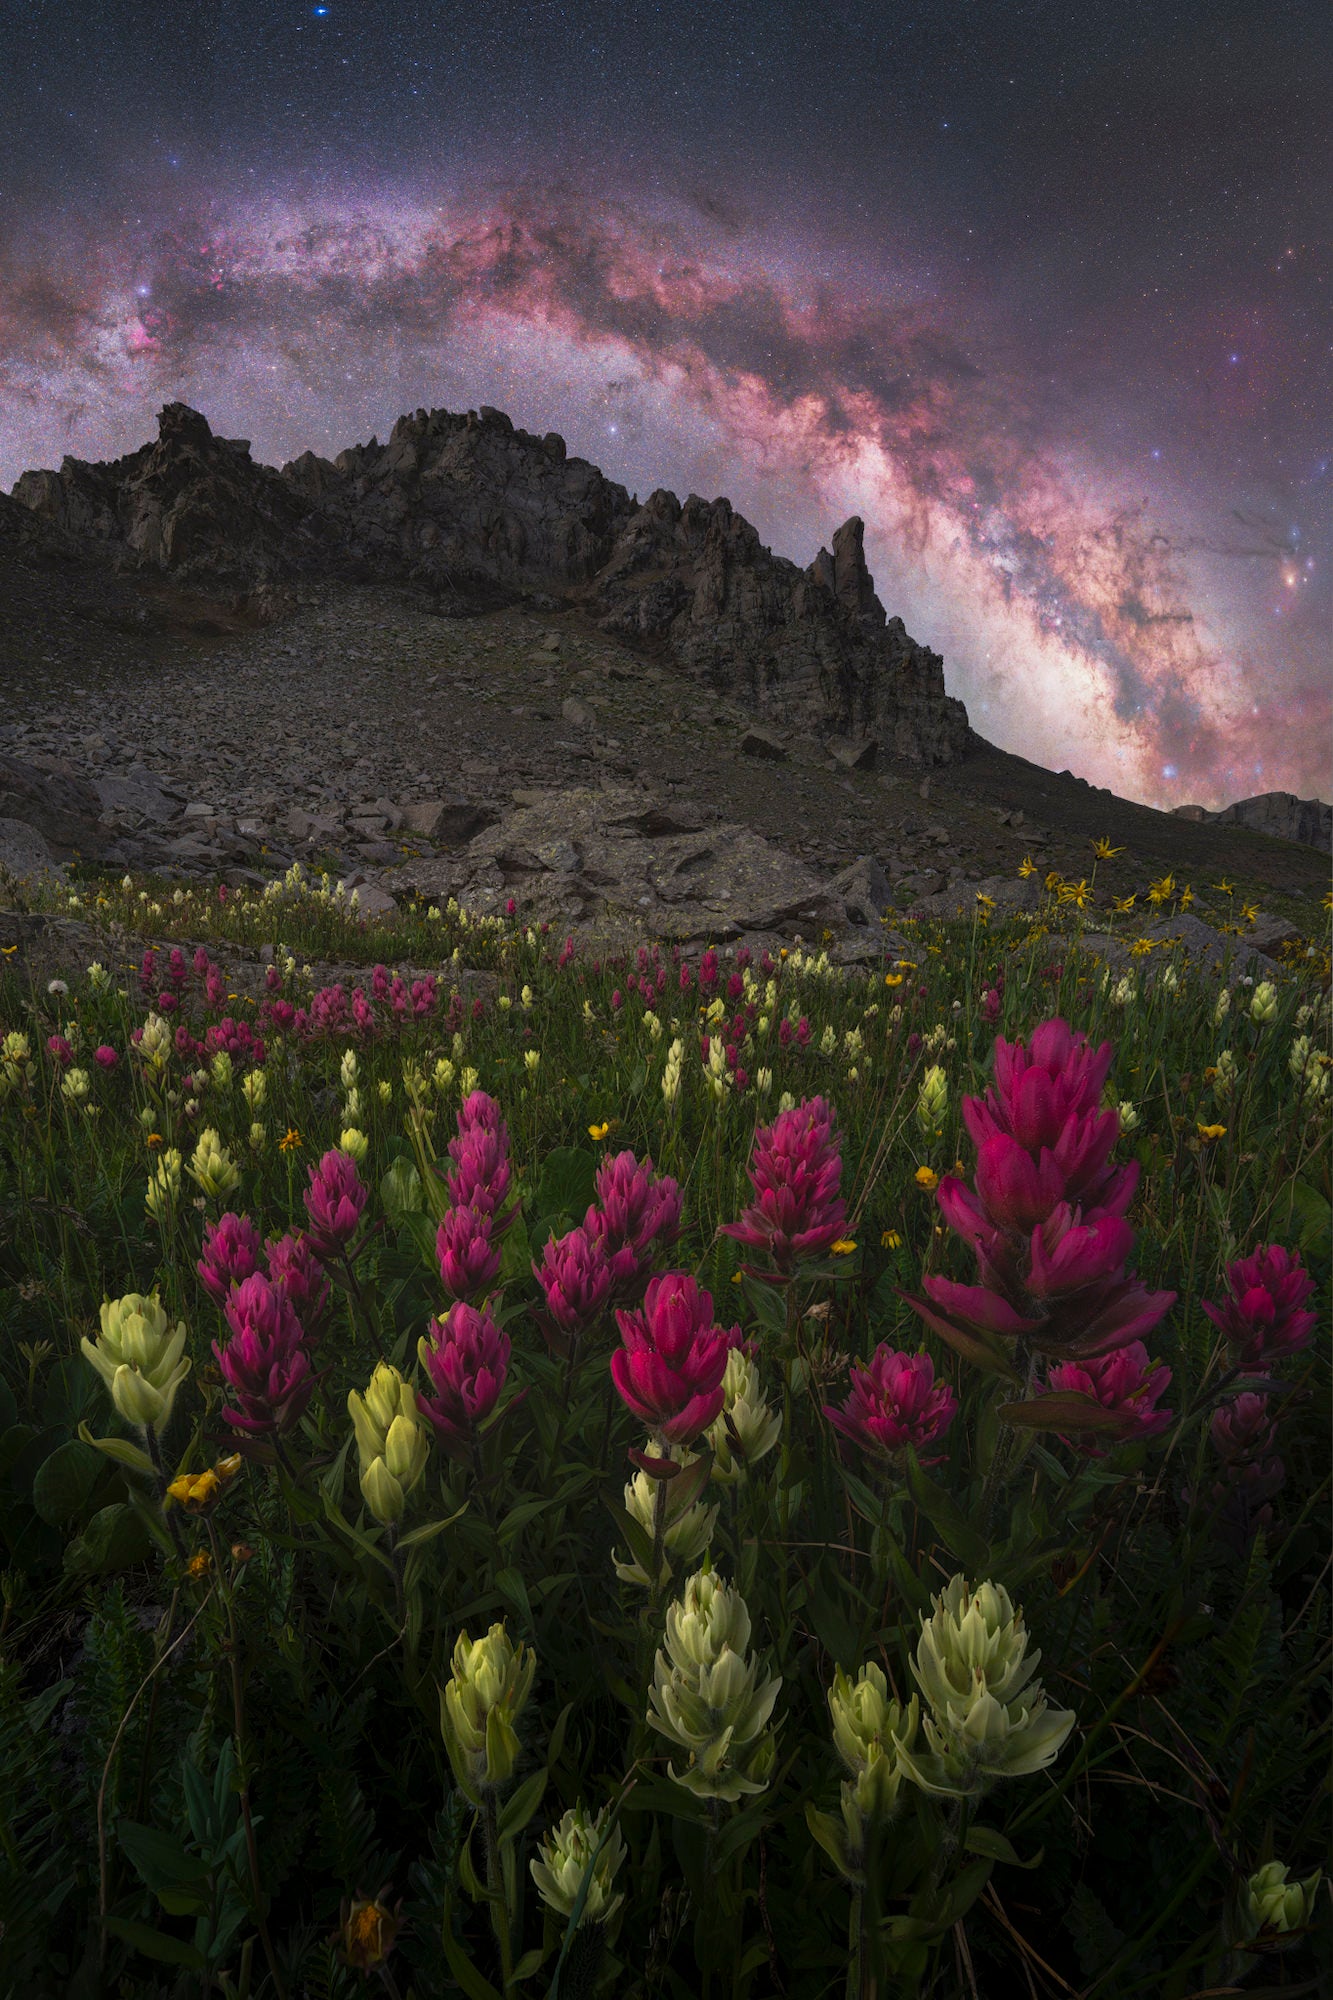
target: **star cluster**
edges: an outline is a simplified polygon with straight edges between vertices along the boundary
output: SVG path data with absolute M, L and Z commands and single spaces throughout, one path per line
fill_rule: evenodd
M 946 682 L 991 740 L 1151 803 L 1218 803 L 1259 790 L 1328 791 L 1333 502 L 1327 233 L 1318 224 L 1330 121 L 1318 78 L 1330 17 L 1293 0 L 1250 11 L 1172 0 L 1140 17 L 1076 4 L 906 9 L 852 0 L 738 6 L 422 6 L 222 0 L 164 23 L 153 9 L 50 1 L 22 24 L 0 95 L 0 374 L 0 483 L 61 456 L 110 457 L 144 442 L 161 402 L 181 396 L 271 462 L 384 434 L 401 409 L 495 403 L 531 430 L 553 429 L 642 497 L 657 485 L 729 496 L 777 551 L 805 564 L 845 514 L 862 513 L 880 598 L 945 659 Z

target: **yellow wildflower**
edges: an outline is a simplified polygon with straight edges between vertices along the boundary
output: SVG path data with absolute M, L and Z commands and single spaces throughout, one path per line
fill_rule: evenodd
M 1077 883 L 1063 882 L 1059 885 L 1058 894 L 1061 904 L 1074 904 L 1082 911 L 1091 899 L 1092 892 L 1086 880 L 1082 879 Z
M 881 1236 L 881 1247 L 895 1250 L 901 1246 L 902 1240 L 901 1236 L 896 1230 L 885 1230 Z
M 209 1552 L 201 1550 L 197 1552 L 191 1557 L 187 1566 L 187 1573 L 192 1580 L 198 1581 L 207 1575 L 212 1565 L 212 1558 Z
M 1178 910 L 1188 910 L 1192 905 L 1195 899 L 1191 887 L 1187 884 L 1180 893 L 1177 904 Z
M 1056 893 L 1062 884 L 1063 878 L 1059 871 L 1051 869 L 1044 878 L 1044 885 L 1048 893 Z
M 1026 878 L 1036 873 L 1036 867 L 1030 855 L 1026 855 L 1019 867 L 1018 873 L 1021 878 Z
M 156 1132 L 150 1132 L 146 1138 L 146 1144 L 149 1148 L 160 1147 L 163 1142 L 162 1135 Z
M 1148 955 L 1155 947 L 1155 940 L 1142 937 L 1137 939 L 1130 945 L 1129 949 L 1132 956 L 1140 957 Z
M 1240 915 L 1243 922 L 1253 925 L 1257 920 L 1260 913 L 1258 904 L 1246 902 L 1242 904 Z
M 1115 913 L 1120 914 L 1127 914 L 1133 909 L 1136 902 L 1136 894 L 1131 894 L 1126 897 L 1114 900 L 1112 906 Z
M 996 909 L 996 903 L 994 899 L 978 891 L 975 899 L 977 904 L 988 913 Z
M 1108 837 L 1099 837 L 1091 842 L 1093 852 L 1097 859 L 1109 861 L 1125 851 L 1122 847 L 1112 846 Z
M 839 1238 L 830 1247 L 833 1255 L 848 1255 L 856 1251 L 857 1245 L 855 1239 L 846 1238 Z
M 933 1191 L 938 1185 L 938 1174 L 928 1166 L 923 1165 L 916 1170 L 914 1177 L 917 1185 L 927 1192 Z
M 1174 891 L 1175 886 L 1173 873 L 1168 873 L 1159 880 L 1149 885 L 1148 893 L 1149 899 L 1155 906 L 1159 906 L 1169 898 Z
M 190 1513 L 200 1513 L 213 1503 L 222 1493 L 222 1483 L 215 1471 L 207 1470 L 196 1474 L 185 1473 L 179 1476 L 167 1486 L 167 1495 Z
M 885 983 L 887 987 L 893 988 L 902 984 L 904 975 L 901 973 L 890 973 L 885 975 Z
M 606 1138 L 611 1128 L 609 1120 L 594 1124 L 588 1126 L 588 1132 L 591 1139 L 596 1142 L 600 1142 Z
M 1218 892 L 1230 896 L 1234 893 L 1233 886 L 1225 879 L 1213 885 L 1214 889 Z
M 1198 1123 L 1197 1127 L 1200 1138 L 1207 1143 L 1211 1143 L 1221 1139 L 1225 1135 L 1227 1128 L 1220 1124 L 1208 1124 Z
M 299 1150 L 303 1143 L 300 1133 L 295 1127 L 289 1127 L 279 1142 L 279 1148 L 283 1153 Z

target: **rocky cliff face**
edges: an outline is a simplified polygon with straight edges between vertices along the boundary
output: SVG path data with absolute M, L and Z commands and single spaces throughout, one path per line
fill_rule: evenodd
M 1198 822 L 1239 825 L 1253 831 L 1315 847 L 1326 853 L 1333 849 L 1333 806 L 1318 799 L 1303 800 L 1288 792 L 1276 791 L 1253 796 L 1212 812 L 1194 804 L 1174 809 L 1177 816 Z
M 25 472 L 13 496 L 43 521 L 192 582 L 252 590 L 301 575 L 416 582 L 440 595 L 578 605 L 610 634 L 659 649 L 715 693 L 745 701 L 761 717 L 861 743 L 925 765 L 950 763 L 966 749 L 969 728 L 963 705 L 945 695 L 941 658 L 909 638 L 900 619 L 887 619 L 865 563 L 861 520 L 846 521 L 806 571 L 772 553 L 728 502 L 656 491 L 643 506 L 586 460 L 569 457 L 558 433 L 537 438 L 489 407 L 464 415 L 421 410 L 398 421 L 386 446 L 373 439 L 328 461 L 309 452 L 277 471 L 253 462 L 246 442 L 215 438 L 205 418 L 180 403 L 161 412 L 158 441 L 112 463 L 91 465 L 67 458 L 58 472 Z

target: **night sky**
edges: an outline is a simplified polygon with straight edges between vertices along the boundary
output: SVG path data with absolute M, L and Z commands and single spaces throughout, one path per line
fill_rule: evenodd
M 667 4 L 414 5 L 411 0 L 0 1 L 0 487 L 28 466 L 116 456 L 151 438 L 161 403 L 184 398 L 268 462 L 385 436 L 403 409 L 497 404 L 528 430 L 552 429 L 643 499 L 656 486 L 729 497 L 776 551 L 806 565 L 848 513 L 866 517 L 868 558 L 885 607 L 944 657 L 946 682 L 991 741 L 1148 802 L 1217 804 L 1269 788 L 1330 796 L 1333 575 L 1333 16 L 1328 0 L 1088 0 Z

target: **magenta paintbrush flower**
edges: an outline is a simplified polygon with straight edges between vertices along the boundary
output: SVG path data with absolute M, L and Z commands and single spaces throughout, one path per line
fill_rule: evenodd
M 1060 1365 L 1048 1371 L 1046 1393 L 1088 1397 L 1104 1412 L 1112 1413 L 1117 1420 L 1112 1427 L 1099 1415 L 1096 1430 L 1072 1435 L 1068 1440 L 1090 1457 L 1104 1457 L 1098 1440 L 1111 1435 L 1116 1441 L 1153 1436 L 1169 1427 L 1175 1412 L 1155 1407 L 1173 1379 L 1170 1369 L 1150 1359 L 1142 1342 L 1135 1341 L 1100 1356 Z M 1077 1422 L 1070 1419 L 1071 1431 Z
M 488 1313 L 458 1299 L 443 1318 L 432 1319 L 428 1335 L 421 1338 L 417 1352 L 435 1391 L 430 1397 L 418 1392 L 417 1403 L 451 1456 L 469 1457 L 478 1427 L 493 1413 L 505 1383 L 511 1350 L 509 1338 Z
M 511 1170 L 503 1127 L 496 1131 L 476 1125 L 450 1144 L 449 1152 L 455 1163 L 454 1169 L 447 1177 L 446 1184 L 452 1205 L 457 1209 L 468 1208 L 483 1211 L 492 1217 L 492 1234 L 502 1234 L 517 1216 L 517 1207 L 501 1213 L 510 1186 Z
M 1214 1411 L 1209 1435 L 1219 1460 L 1220 1477 L 1211 1486 L 1212 1526 L 1218 1538 L 1242 1552 L 1260 1529 L 1271 1536 L 1275 1528 L 1271 1501 L 1286 1483 L 1285 1465 L 1276 1450 L 1276 1430 L 1267 1395 L 1247 1391 Z
M 224 1303 L 233 1285 L 242 1282 L 260 1267 L 260 1240 L 255 1226 L 247 1216 L 228 1212 L 205 1226 L 201 1257 L 195 1266 L 201 1282 L 217 1304 Z
M 291 1429 L 303 1415 L 316 1381 L 303 1342 L 302 1327 L 288 1298 L 258 1271 L 232 1290 L 223 1306 L 231 1335 L 225 1345 L 214 1343 L 213 1351 L 220 1373 L 235 1398 L 237 1407 L 224 1406 L 223 1417 L 234 1428 L 253 1436 L 281 1434 Z
M 584 1229 L 601 1238 L 615 1288 L 622 1293 L 636 1284 L 650 1266 L 655 1249 L 673 1243 L 679 1234 L 682 1202 L 679 1185 L 672 1176 L 656 1176 L 651 1158 L 640 1164 L 629 1150 L 604 1161 L 595 1179 L 596 1203 L 586 1211 Z
M 485 1292 L 492 1286 L 501 1269 L 502 1253 L 499 1245 L 493 1241 L 490 1215 L 483 1210 L 471 1208 L 452 1209 L 443 1219 L 437 1233 L 437 1248 L 442 1282 L 446 1293 L 452 1300 L 466 1300 Z
M 1267 1245 L 1228 1266 L 1226 1277 L 1228 1295 L 1221 1304 L 1203 1302 L 1203 1312 L 1217 1325 L 1233 1348 L 1233 1364 L 1247 1372 L 1262 1368 L 1309 1345 L 1316 1323 L 1316 1313 L 1301 1308 L 1314 1290 L 1314 1282 L 1301 1263 L 1299 1255 L 1277 1245 Z
M 846 1214 L 839 1192 L 842 1163 L 833 1110 L 818 1096 L 779 1114 L 772 1125 L 758 1129 L 748 1174 L 758 1200 L 746 1208 L 737 1222 L 722 1226 L 722 1231 L 747 1247 L 766 1253 L 778 1275 L 788 1277 L 798 1259 L 820 1256 L 844 1234 Z
M 342 1255 L 356 1233 L 369 1193 L 360 1179 L 355 1161 L 346 1153 L 331 1149 L 309 1172 L 310 1184 L 303 1197 L 309 1220 L 308 1241 L 315 1252 L 325 1263 Z
M 267 1240 L 265 1247 L 270 1281 L 287 1296 L 303 1326 L 308 1341 L 313 1344 L 322 1332 L 330 1301 L 330 1288 L 322 1266 L 307 1237 L 290 1232 L 279 1238 Z
M 612 1291 L 613 1275 L 601 1237 L 580 1225 L 559 1239 L 550 1238 L 545 1246 L 541 1264 L 531 1266 L 543 1290 L 550 1319 L 563 1335 L 574 1337 L 582 1333 L 605 1307 Z
M 842 1406 L 824 1405 L 824 1415 L 838 1431 L 870 1453 L 880 1456 L 897 1454 L 910 1444 L 918 1453 L 945 1436 L 957 1413 L 957 1399 L 949 1384 L 936 1381 L 932 1358 L 924 1352 L 909 1354 L 880 1344 L 867 1366 L 851 1366 L 851 1393 Z
M 630 1410 L 671 1444 L 689 1445 L 718 1417 L 724 1402 L 723 1383 L 732 1336 L 714 1325 L 712 1297 L 689 1274 L 670 1272 L 648 1283 L 642 1310 L 616 1312 L 623 1347 L 611 1355 L 610 1367 L 616 1388 Z

